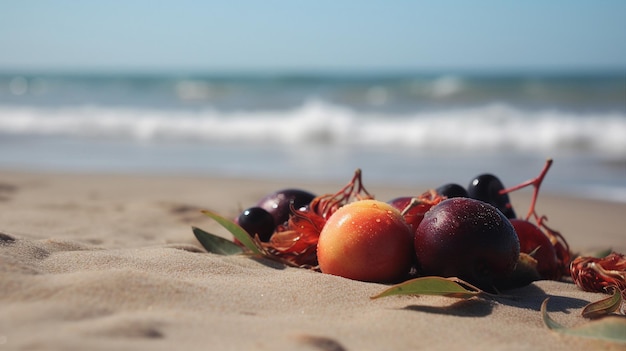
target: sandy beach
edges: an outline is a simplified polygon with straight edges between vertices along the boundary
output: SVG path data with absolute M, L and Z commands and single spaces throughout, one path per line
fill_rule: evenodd
M 556 334 L 544 326 L 539 309 L 543 300 L 550 295 L 549 316 L 567 327 L 587 323 L 579 312 L 588 303 L 606 295 L 584 292 L 569 282 L 540 281 L 523 288 L 507 292 L 508 298 L 460 300 L 446 297 L 410 296 L 369 299 L 388 286 L 355 281 L 242 256 L 222 256 L 206 253 L 191 232 L 192 225 L 229 238 L 229 234 L 200 212 L 204 208 L 232 217 L 271 191 L 296 186 L 320 194 L 337 192 L 343 184 L 262 181 L 251 179 L 225 179 L 195 176 L 30 173 L 0 171 L 0 350 L 75 350 L 98 349 L 169 350 L 173 349 L 254 350 L 573 350 L 625 349 L 623 345 Z M 570 198 L 550 194 L 550 189 L 542 189 L 537 211 L 548 216 L 550 226 L 562 232 L 576 253 L 609 248 L 626 253 L 626 204 Z M 430 186 L 409 189 L 369 184 L 365 173 L 365 185 L 378 199 L 387 200 L 400 195 L 418 195 Z M 519 215 L 526 212 L 531 193 L 525 190 L 511 194 Z

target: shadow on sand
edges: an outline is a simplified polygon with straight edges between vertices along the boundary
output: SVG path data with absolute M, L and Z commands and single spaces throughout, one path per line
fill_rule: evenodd
M 499 295 L 490 295 L 483 297 L 476 297 L 456 301 L 449 305 L 445 306 L 411 305 L 402 308 L 405 310 L 422 312 L 465 317 L 484 317 L 490 315 L 497 304 L 501 304 L 519 308 L 540 311 L 541 304 L 546 298 L 550 297 L 550 303 L 547 311 L 554 312 L 570 313 L 570 310 L 584 308 L 589 302 L 581 299 L 547 294 L 546 292 L 534 284 L 531 284 L 525 287 L 509 291 Z

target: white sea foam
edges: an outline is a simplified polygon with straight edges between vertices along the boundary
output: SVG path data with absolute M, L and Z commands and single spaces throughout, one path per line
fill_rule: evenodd
M 444 76 L 439 78 L 432 82 L 431 92 L 434 97 L 443 97 L 451 95 L 461 90 L 463 86 L 463 82 L 459 77 L 451 76 Z
M 579 114 L 557 110 L 525 111 L 502 104 L 492 104 L 479 107 L 415 112 L 402 115 L 367 113 L 360 113 L 352 109 L 319 101 L 310 101 L 300 107 L 289 110 L 264 110 L 226 112 L 213 109 L 195 110 L 165 110 L 90 106 L 58 108 L 0 106 L 0 135 L 57 136 L 116 139 L 156 142 L 163 140 L 207 142 L 269 143 L 290 145 L 319 144 L 363 146 L 402 147 L 420 150 L 479 150 L 536 152 L 551 151 L 576 152 L 580 151 L 626 157 L 626 117 L 623 113 Z

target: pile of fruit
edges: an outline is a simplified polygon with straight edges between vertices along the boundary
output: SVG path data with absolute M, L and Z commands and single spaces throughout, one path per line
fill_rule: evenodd
M 234 231 L 245 231 L 249 237 L 236 237 L 235 242 L 243 249 L 294 266 L 312 269 L 355 280 L 384 283 L 396 283 L 423 276 L 455 277 L 484 291 L 491 292 L 522 286 L 541 279 L 559 280 L 571 276 L 582 289 L 591 290 L 608 280 L 595 270 L 590 270 L 586 262 L 602 267 L 600 259 L 572 264 L 572 252 L 563 236 L 546 225 L 547 217 L 536 214 L 535 207 L 540 187 L 552 163 L 549 159 L 538 176 L 515 187 L 505 188 L 500 180 L 492 174 L 484 174 L 474 177 L 466 188 L 456 184 L 446 184 L 416 196 L 406 196 L 384 201 L 375 199 L 363 186 L 361 173 L 358 169 L 351 181 L 337 193 L 318 196 L 302 189 L 285 189 L 269 194 L 252 207 L 244 210 L 231 224 Z M 533 196 L 526 216 L 518 218 L 509 198 L 509 193 L 525 187 L 533 187 Z M 624 255 L 613 254 L 612 265 L 626 265 Z

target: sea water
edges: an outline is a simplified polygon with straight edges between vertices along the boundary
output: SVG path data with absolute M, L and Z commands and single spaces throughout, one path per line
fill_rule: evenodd
M 498 175 L 506 185 L 514 185 L 537 175 L 547 158 L 555 159 L 544 187 L 554 192 L 626 202 L 626 72 L 545 73 L 512 74 L 496 73 L 419 74 L 415 73 L 205 74 L 0 74 L 0 169 L 161 174 L 201 174 L 284 180 L 287 187 L 291 179 L 347 182 L 356 168 L 362 168 L 366 184 L 373 183 L 412 186 L 421 194 L 420 184 L 436 185 L 451 182 L 467 185 L 474 176 L 488 172 Z

